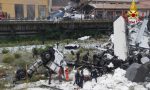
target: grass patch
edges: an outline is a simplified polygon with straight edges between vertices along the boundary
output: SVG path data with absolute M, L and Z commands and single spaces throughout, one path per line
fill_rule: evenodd
M 2 60 L 3 63 L 11 64 L 15 59 L 13 55 L 9 54 L 4 54 Z
M 21 46 L 34 45 L 42 45 L 42 41 L 37 39 L 30 39 L 26 40 L 22 39 L 24 40 L 13 40 L 15 41 L 7 40 L 0 40 L 0 47 L 8 47 Z M 69 43 L 73 41 L 72 39 L 66 39 L 62 40 L 61 41 L 59 40 L 45 40 L 44 44 L 47 45 L 51 44 L 52 45 L 56 44 L 57 42 L 62 43 Z
M 30 63 L 22 59 L 17 59 L 16 61 L 15 59 L 14 65 L 17 66 L 24 68 L 26 68 L 26 64 L 27 65 Z
M 43 80 L 48 79 L 44 76 L 40 75 L 35 75 L 35 73 L 33 77 L 28 80 L 31 82 L 35 82 L 41 80 Z
M 4 85 L 8 84 L 8 82 L 4 80 L 3 79 L 0 83 L 0 90 L 6 90 L 8 88 Z
M 26 68 L 26 65 L 28 65 L 32 64 L 35 60 L 32 56 L 32 54 L 28 52 L 20 52 L 19 54 L 19 58 L 16 58 L 14 61 L 12 65 L 15 66 L 19 67 Z M 20 56 L 21 54 L 21 58 Z M 17 55 L 17 57 L 18 57 L 18 56 Z
M 22 54 L 21 56 L 21 53 L 16 52 L 15 54 L 14 52 L 14 57 L 17 59 L 21 58 Z

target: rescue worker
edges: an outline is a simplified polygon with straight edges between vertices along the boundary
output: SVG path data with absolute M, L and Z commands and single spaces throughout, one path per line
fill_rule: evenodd
M 77 52 L 76 55 L 75 67 L 76 69 L 80 60 L 80 52 Z
M 141 62 L 142 55 L 143 54 L 139 53 L 137 55 L 137 61 L 139 64 L 143 64 Z
M 77 60 L 75 61 L 79 62 L 80 60 L 80 52 L 77 52 L 76 55 Z
M 69 78 L 69 68 L 67 66 L 65 72 L 66 79 L 68 82 Z
M 79 86 L 82 88 L 83 88 L 84 77 L 83 70 L 82 68 L 81 73 Z
M 129 65 L 133 64 L 134 62 L 133 58 L 134 60 L 133 56 L 130 55 L 127 59 L 129 63 Z
M 97 84 L 97 79 L 98 75 L 96 67 L 95 69 L 93 65 L 92 66 L 91 77 L 93 80 L 94 78 Z
M 79 85 L 80 81 L 80 76 L 79 69 L 77 69 L 77 72 L 75 74 L 75 80 L 74 84 L 78 84 L 76 85 L 81 86 Z
M 38 55 L 38 52 L 36 48 L 33 48 L 32 52 L 33 54 L 33 58 L 36 57 L 37 59 Z
M 73 53 L 75 52 L 71 50 L 71 54 L 74 55 L 76 55 Z
M 93 64 L 96 65 L 98 64 L 97 59 L 97 55 L 95 53 L 93 56 Z
M 56 43 L 57 48 L 57 50 L 59 46 L 59 42 Z

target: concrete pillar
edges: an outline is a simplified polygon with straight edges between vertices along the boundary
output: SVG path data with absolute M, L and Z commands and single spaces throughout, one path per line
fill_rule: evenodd
M 38 5 L 35 5 L 35 18 L 38 18 L 39 14 L 38 16 Z
M 52 0 L 48 0 L 48 12 L 50 13 L 51 12 L 52 4 Z
M 126 38 L 126 24 L 124 19 L 121 15 L 113 24 L 114 28 L 114 41 L 113 39 L 114 47 L 114 53 L 117 57 L 118 55 L 118 58 L 124 60 L 125 61 L 127 57 L 128 53 L 128 48 Z
M 24 18 L 28 17 L 27 16 L 27 5 L 25 3 L 23 7 L 24 7 Z

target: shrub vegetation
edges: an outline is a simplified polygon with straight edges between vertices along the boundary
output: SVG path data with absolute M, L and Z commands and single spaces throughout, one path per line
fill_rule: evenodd
M 15 57 L 13 55 L 9 54 L 4 54 L 2 60 L 3 63 L 8 63 L 8 64 L 12 63 L 15 59 Z
M 21 53 L 14 53 L 14 57 L 17 59 L 21 58 L 22 54 L 21 56 Z
M 9 50 L 5 48 L 2 50 L 2 54 L 6 54 L 9 53 Z

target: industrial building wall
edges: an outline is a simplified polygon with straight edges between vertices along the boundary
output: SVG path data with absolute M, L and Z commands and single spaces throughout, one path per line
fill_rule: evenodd
M 71 0 L 52 0 L 52 11 L 56 11 L 60 9 L 61 8 L 63 8 L 65 6 L 69 4 L 67 3 Z
M 111 9 L 107 8 L 109 9 L 95 9 L 93 14 L 94 14 L 96 19 L 102 19 L 115 20 L 116 19 L 121 15 L 125 17 L 127 16 L 127 13 L 128 9 Z M 142 17 L 148 17 L 150 14 L 150 9 L 139 9 L 138 12 L 139 12 L 139 16 Z
M 70 0 L 52 0 L 52 6 L 66 6 Z
M 49 6 L 49 1 L 52 1 L 50 0 L 0 0 L 0 2 L 2 9 L 3 12 L 7 12 L 8 15 L 12 18 L 17 18 L 21 17 L 28 18 L 28 17 L 33 19 L 34 15 L 36 17 L 44 16 L 48 16 L 49 7 L 48 4 Z M 42 8 L 38 8 L 42 6 L 44 8 L 40 9 Z M 31 12 L 34 14 L 29 13 Z M 31 11 L 28 10 L 31 9 Z M 45 11 L 40 11 L 43 10 Z M 31 7 L 33 8 L 30 8 Z

